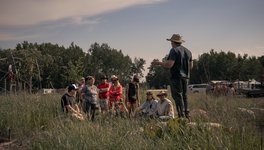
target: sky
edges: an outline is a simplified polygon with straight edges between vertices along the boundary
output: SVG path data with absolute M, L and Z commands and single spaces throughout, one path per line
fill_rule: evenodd
M 153 59 L 161 59 L 169 52 L 171 45 L 166 39 L 171 37 L 175 33 L 181 34 L 186 42 L 182 44 L 192 51 L 193 58 L 197 58 L 202 54 L 208 52 L 212 49 L 219 51 L 230 51 L 239 54 L 247 54 L 251 56 L 260 56 L 264 55 L 264 0 L 73 0 L 0 0 L 0 48 L 4 49 L 9 48 L 15 48 L 16 44 L 24 41 L 42 43 L 50 43 L 62 45 L 68 47 L 73 42 L 80 47 L 86 52 L 92 43 L 107 43 L 110 47 L 118 50 L 122 50 L 125 55 L 129 55 L 132 59 L 136 57 L 144 58 L 147 61 L 145 75 L 148 71 L 147 68 Z

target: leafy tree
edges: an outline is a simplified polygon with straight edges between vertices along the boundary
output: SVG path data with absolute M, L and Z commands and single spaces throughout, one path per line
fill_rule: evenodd
M 166 69 L 162 67 L 157 67 L 152 65 L 152 63 L 151 64 L 150 68 L 149 66 L 149 71 L 146 77 L 146 80 L 149 85 L 150 88 L 166 88 L 166 86 L 170 84 L 170 76 L 169 69 Z M 154 59 L 152 62 L 153 62 L 157 60 L 158 59 Z M 163 60 L 164 61 L 165 57 Z
M 134 64 L 133 62 L 132 66 L 131 70 L 132 68 L 132 73 L 138 75 L 139 77 L 143 77 L 144 76 L 143 71 L 145 71 L 144 66 L 146 63 L 146 61 L 142 58 L 134 58 Z
M 263 68 L 264 66 L 264 55 L 258 58 Z
M 193 60 L 193 68 L 191 71 L 190 84 L 199 83 L 206 83 L 212 80 L 223 80 L 234 81 L 238 79 L 246 81 L 246 80 L 253 79 L 259 80 L 262 73 L 263 75 L 264 67 L 263 68 L 264 61 L 264 57 L 262 56 L 258 58 L 254 56 L 250 57 L 245 53 L 242 57 L 239 53 L 237 56 L 234 52 L 217 52 L 212 49 L 208 53 L 204 53 L 199 56 L 197 60 Z M 168 77 L 168 73 L 162 68 L 156 68 L 151 65 L 149 69 L 150 69 L 146 79 L 150 86 L 157 88 L 169 82 Z
M 191 73 L 191 83 L 202 83 L 207 82 L 211 80 L 223 80 L 234 81 L 238 79 L 241 80 L 247 80 L 252 78 L 259 79 L 259 77 L 263 68 L 261 65 L 261 61 L 255 57 L 250 57 L 246 54 L 242 56 L 241 55 L 237 55 L 237 56 L 233 53 L 229 51 L 230 52 L 222 52 L 224 51 L 219 52 L 219 53 L 213 50 L 212 50 L 208 53 L 204 53 L 198 58 L 197 62 L 194 62 L 194 67 Z
M 112 75 L 116 75 L 119 76 L 121 83 L 125 83 L 131 80 L 132 75 L 137 73 L 141 74 L 143 69 L 144 69 L 145 60 L 141 59 L 142 58 L 137 59 L 136 57 L 135 62 L 134 64 L 131 59 L 128 55 L 124 55 L 121 50 L 117 50 L 110 47 L 106 44 L 104 43 L 100 45 L 97 43 L 93 43 L 95 44 L 92 44 L 85 57 L 84 64 L 84 75 L 91 75 L 96 76 L 97 82 L 101 75 L 105 75 L 109 77 Z

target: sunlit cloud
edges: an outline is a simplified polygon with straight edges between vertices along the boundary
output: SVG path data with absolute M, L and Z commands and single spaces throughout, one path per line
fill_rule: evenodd
M 261 50 L 263 50 L 264 53 L 264 46 L 257 46 L 254 48 Z
M 0 26 L 9 26 L 34 25 L 39 24 L 43 22 L 56 21 L 62 19 L 72 19 L 72 21 L 78 24 L 91 23 L 90 21 L 83 18 L 91 17 L 105 13 L 115 11 L 129 7 L 137 5 L 155 4 L 160 2 L 167 1 L 165 0 L 73 0 L 25 0 L 21 1 L 11 0 L 1 0 L 0 11 Z
M 74 17 L 72 18 L 71 19 L 72 23 L 79 25 L 87 24 L 90 25 L 95 25 L 99 23 L 100 23 L 101 18 L 100 20 L 100 18 L 93 19 L 89 19 L 82 17 Z

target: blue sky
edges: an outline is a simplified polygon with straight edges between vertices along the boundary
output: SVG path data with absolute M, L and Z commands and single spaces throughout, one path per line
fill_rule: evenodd
M 203 53 L 207 52 L 211 49 L 226 51 L 230 51 L 242 54 L 246 53 L 250 55 L 259 56 L 264 55 L 264 0 L 167 0 L 63 0 L 0 0 L 0 48 L 14 48 L 18 42 L 28 41 L 41 43 L 46 42 L 56 43 L 60 45 L 69 46 L 72 41 L 82 48 L 86 52 L 93 42 L 106 43 L 111 47 L 122 51 L 132 57 L 140 57 L 147 60 L 147 68 L 150 62 L 155 58 L 161 59 L 167 54 L 170 48 L 170 43 L 166 41 L 166 38 L 170 38 L 173 33 L 177 33 L 181 34 L 186 42 L 184 45 L 192 51 L 194 59 Z

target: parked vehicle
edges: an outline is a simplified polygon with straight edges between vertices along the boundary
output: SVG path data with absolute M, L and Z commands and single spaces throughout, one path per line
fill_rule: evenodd
M 253 84 L 249 87 L 251 88 L 242 88 L 238 89 L 240 93 L 241 93 L 247 96 L 248 97 L 264 97 L 264 74 L 262 75 L 261 76 L 261 80 L 260 84 L 256 84 L 258 82 L 254 81 L 253 83 L 256 83 L 254 84 Z
M 192 85 L 188 85 L 187 92 L 192 93 L 206 93 L 206 89 L 208 85 L 209 84 L 190 84 Z

